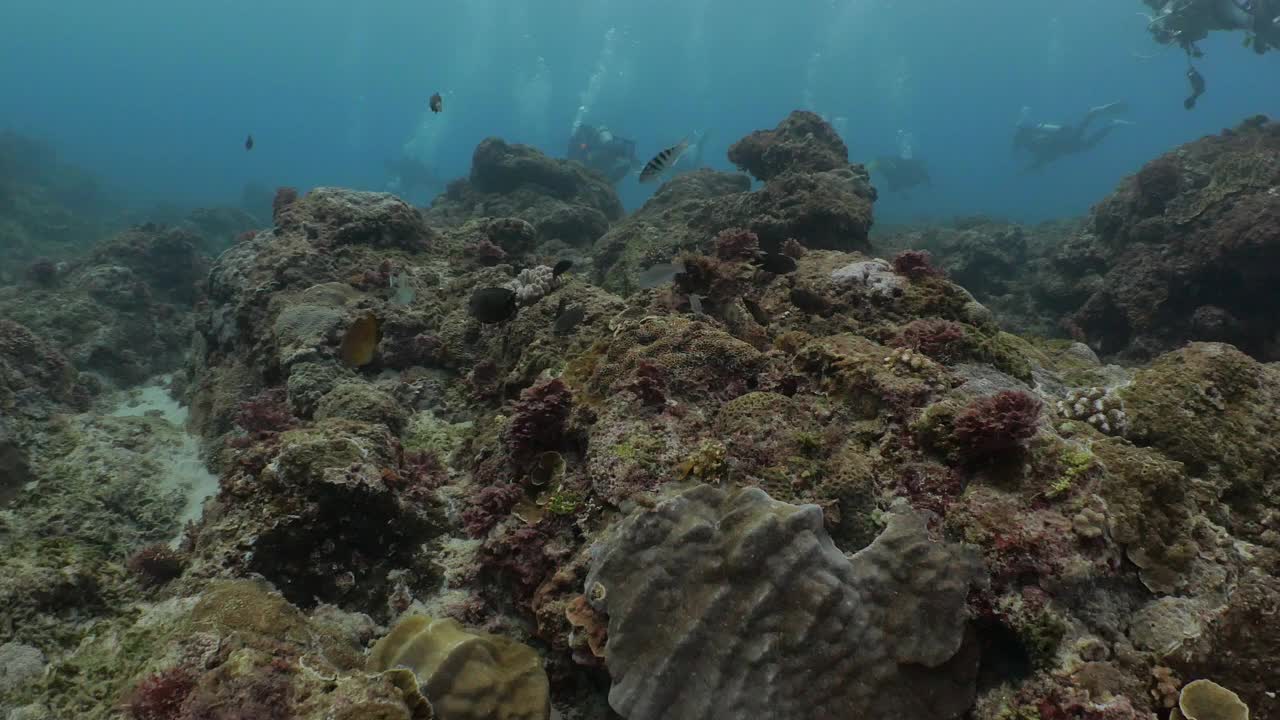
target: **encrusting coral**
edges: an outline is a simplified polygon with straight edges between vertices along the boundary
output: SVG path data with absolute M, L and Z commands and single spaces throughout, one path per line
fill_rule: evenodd
M 631 516 L 596 546 L 584 590 L 593 607 L 609 617 L 605 659 L 613 681 L 609 704 L 629 720 L 684 720 L 747 716 L 795 720 L 840 717 L 924 720 L 957 717 L 973 702 L 977 658 L 965 644 L 966 594 L 982 573 L 976 558 L 966 548 L 930 540 L 923 519 L 907 509 L 891 515 L 886 530 L 867 548 L 850 558 L 836 550 L 824 529 L 820 508 L 778 503 L 756 488 L 726 492 L 703 484 L 659 503 L 652 511 Z
M 403 619 L 371 649 L 367 663 L 369 671 L 386 673 L 411 672 L 415 678 L 406 694 L 422 692 L 438 720 L 547 720 L 550 716 L 549 689 L 539 656 L 533 649 L 500 636 L 467 632 L 456 621 L 415 615 Z

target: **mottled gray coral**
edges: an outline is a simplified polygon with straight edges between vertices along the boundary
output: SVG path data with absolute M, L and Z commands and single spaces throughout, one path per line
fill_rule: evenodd
M 1062 417 L 1086 422 L 1105 434 L 1122 436 L 1127 431 L 1128 421 L 1121 398 L 1102 386 L 1083 389 L 1076 389 L 1069 392 L 1064 399 L 1057 402 L 1057 410 Z
M 506 284 L 507 288 L 515 292 L 518 303 L 523 306 L 531 305 L 547 295 L 558 286 L 558 279 L 554 274 L 553 268 L 543 265 L 522 270 L 515 279 Z
M 901 293 L 906 284 L 906 279 L 894 273 L 887 261 L 872 259 L 851 263 L 832 272 L 830 277 L 833 283 L 855 287 L 867 295 L 882 297 L 889 297 Z
M 924 518 L 904 508 L 890 515 L 887 527 L 870 546 L 850 557 L 837 550 L 824 529 L 821 509 L 813 505 L 797 506 L 775 501 L 756 487 L 728 492 L 703 484 L 625 519 L 610 537 L 595 547 L 586 586 L 587 597 L 609 620 L 606 660 L 612 680 L 609 704 L 629 720 L 697 720 L 750 717 L 756 720 L 799 720 L 856 717 L 871 720 L 937 720 L 956 717 L 973 704 L 977 660 L 965 640 L 967 592 L 984 574 L 970 549 L 930 540 Z

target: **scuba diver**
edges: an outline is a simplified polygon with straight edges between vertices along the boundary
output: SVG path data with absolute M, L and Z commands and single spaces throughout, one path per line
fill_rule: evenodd
M 595 127 L 585 124 L 578 124 L 574 129 L 569 142 L 567 157 L 601 173 L 615 184 L 627 176 L 636 163 L 636 149 L 635 142 L 615 135 L 605 126 Z
M 445 183 L 436 172 L 419 159 L 405 153 L 393 160 L 386 160 L 384 163 L 389 179 L 385 187 L 388 191 L 409 197 L 423 194 L 430 196 L 443 190 Z
M 897 156 L 883 156 L 873 159 L 867 166 L 868 171 L 884 177 L 888 190 L 895 193 L 902 192 L 907 192 L 916 187 L 932 185 L 932 181 L 924 161 L 914 158 Z
M 1101 117 L 1123 112 L 1127 109 L 1126 103 L 1116 102 L 1090 109 L 1076 125 L 1064 125 L 1045 123 L 1032 123 L 1028 120 L 1030 108 L 1024 107 L 1013 138 L 1013 151 L 1023 150 L 1031 154 L 1032 161 L 1023 172 L 1037 170 L 1065 156 L 1084 152 L 1095 148 L 1113 129 L 1133 123 L 1119 119 L 1112 119 L 1105 124 L 1090 130 L 1095 120 Z
M 898 154 L 891 156 L 883 156 L 873 159 L 867 166 L 868 171 L 883 176 L 890 192 L 906 192 L 923 185 L 931 185 L 932 183 L 927 167 L 923 160 L 914 157 L 914 134 L 905 130 L 899 130 L 897 134 L 898 140 Z

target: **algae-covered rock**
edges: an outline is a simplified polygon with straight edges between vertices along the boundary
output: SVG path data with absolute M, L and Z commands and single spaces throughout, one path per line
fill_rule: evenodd
M 1263 532 L 1265 510 L 1280 499 L 1280 404 L 1280 372 L 1275 367 L 1262 365 L 1229 345 L 1214 343 L 1193 343 L 1182 349 L 1165 355 L 1135 374 L 1133 381 L 1121 391 L 1133 442 L 1155 448 L 1186 466 L 1188 473 L 1214 482 L 1225 490 L 1224 500 L 1235 512 L 1234 531 L 1258 538 Z
M 407 421 L 407 413 L 390 395 L 373 385 L 365 382 L 356 381 L 339 384 L 318 400 L 314 413 L 315 419 L 338 418 L 385 425 L 394 432 L 399 432 Z
M 440 720 L 545 720 L 550 717 L 549 685 L 538 654 L 531 648 L 504 637 L 467 631 L 455 620 L 429 618 L 416 614 L 403 620 L 372 648 L 366 665 L 371 672 L 388 672 L 407 667 L 416 676 L 417 686 L 408 689 L 408 696 L 420 689 Z
M 979 562 L 969 549 L 930 540 L 923 517 L 905 509 L 892 515 L 884 532 L 868 547 L 850 558 L 837 550 L 825 532 L 820 508 L 776 502 L 757 488 L 729 491 L 701 485 L 627 518 L 595 547 L 584 590 L 594 609 L 610 618 L 605 656 L 611 678 L 610 705 L 629 720 L 740 718 L 794 720 L 857 717 L 873 720 L 934 720 L 957 717 L 973 703 L 978 660 L 964 641 L 969 588 L 984 576 Z

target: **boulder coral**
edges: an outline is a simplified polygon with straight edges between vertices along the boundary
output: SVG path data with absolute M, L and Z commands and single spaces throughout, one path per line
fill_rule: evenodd
M 746 717 L 789 719 L 848 717 L 921 720 L 958 717 L 973 702 L 977 659 L 965 641 L 966 594 L 983 577 L 977 559 L 962 547 L 930 540 L 923 519 L 907 511 L 892 516 L 885 531 L 870 546 L 850 558 L 836 550 L 823 528 L 822 512 L 815 506 L 794 506 L 774 501 L 757 488 L 728 492 L 701 485 L 630 517 L 597 544 L 584 590 L 593 608 L 609 616 L 605 659 L 611 678 L 610 705 L 628 720 Z

